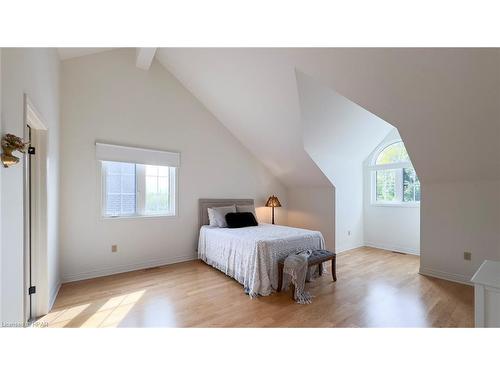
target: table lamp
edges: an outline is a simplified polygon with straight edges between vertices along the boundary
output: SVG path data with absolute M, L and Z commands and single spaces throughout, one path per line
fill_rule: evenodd
M 269 197 L 265 206 L 267 207 L 271 207 L 272 209 L 272 224 L 275 224 L 274 215 L 275 206 L 276 207 L 281 207 L 281 204 L 279 200 L 276 196 L 273 195 Z

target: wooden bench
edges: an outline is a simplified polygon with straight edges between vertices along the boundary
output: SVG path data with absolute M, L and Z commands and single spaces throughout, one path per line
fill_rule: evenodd
M 314 250 L 311 255 L 308 259 L 308 267 L 315 265 L 319 265 L 319 275 L 322 275 L 322 270 L 321 263 L 331 260 L 332 262 L 332 277 L 334 282 L 337 280 L 336 275 L 336 254 L 330 251 L 326 250 Z M 285 259 L 278 262 L 278 272 L 279 278 L 277 291 L 280 292 L 282 288 L 283 278 L 283 271 Z

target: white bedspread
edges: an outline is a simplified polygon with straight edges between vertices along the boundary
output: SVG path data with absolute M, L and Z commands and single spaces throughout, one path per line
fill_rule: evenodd
M 228 228 L 216 228 L 204 225 L 200 230 L 198 253 L 199 258 L 228 275 L 234 278 L 244 286 L 246 292 L 253 297 L 258 295 L 267 296 L 278 286 L 278 272 L 277 261 L 286 258 L 289 254 L 298 250 L 305 250 L 324 249 L 324 239 L 320 232 L 284 226 L 265 224 L 259 224 L 259 226 L 232 229 Z

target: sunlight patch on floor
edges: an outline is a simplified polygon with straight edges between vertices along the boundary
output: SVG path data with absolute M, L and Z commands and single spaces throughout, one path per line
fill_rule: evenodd
M 64 309 L 51 312 L 37 321 L 41 323 L 47 323 L 52 327 L 87 327 L 110 326 L 116 326 L 127 316 L 130 311 L 143 296 L 147 290 L 142 290 L 110 298 L 104 301 L 103 300 L 79 305 Z

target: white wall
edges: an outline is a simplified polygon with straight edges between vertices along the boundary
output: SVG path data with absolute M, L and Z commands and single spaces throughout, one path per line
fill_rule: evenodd
M 340 182 L 335 185 L 336 196 L 335 205 L 336 208 L 335 215 L 336 231 L 335 229 L 336 247 L 337 252 L 340 252 L 359 247 L 364 245 L 363 210 L 363 187 L 362 166 L 357 165 L 350 165 L 350 171 L 348 172 L 349 180 Z
M 64 280 L 82 279 L 126 270 L 176 262 L 194 258 L 197 245 L 198 227 L 198 198 L 255 198 L 260 221 L 270 221 L 270 209 L 263 207 L 269 194 L 277 194 L 284 207 L 276 211 L 277 223 L 286 223 L 287 192 L 282 184 L 166 70 L 155 60 L 148 72 L 135 67 L 135 50 L 122 49 L 89 56 L 67 60 L 62 63 L 62 115 L 61 214 L 64 219 L 61 223 L 61 243 L 63 254 Z M 100 214 L 99 166 L 95 156 L 95 144 L 97 140 L 113 143 L 180 152 L 178 217 L 165 218 L 101 219 Z M 118 252 L 111 253 L 111 244 L 118 244 Z
M 364 241 L 365 245 L 384 249 L 416 254 L 420 254 L 420 207 L 394 207 L 371 205 L 371 172 L 368 168 L 380 146 L 378 146 L 367 158 L 364 163 Z M 386 137 L 380 144 L 385 144 L 402 140 L 395 128 Z
M 3 136 L 3 122 L 2 101 L 2 68 L 1 70 L 2 64 L 2 48 L 0 48 L 0 137 Z M 2 268 L 2 254 L 3 252 L 2 241 L 0 240 L 0 326 L 3 321 L 2 318 L 2 309 L 3 297 L 2 282 L 3 276 L 2 278 L 3 273 Z M 2 176 L 3 172 L 2 171 L 3 167 L 0 165 L 0 239 L 2 238 L 2 214 L 1 216 L 2 208 Z
M 300 100 L 304 147 L 310 156 L 335 187 L 335 249 L 339 252 L 362 246 L 364 242 L 363 215 L 363 162 L 367 154 L 373 150 L 392 128 L 392 126 L 327 87 L 320 84 L 305 74 L 297 72 L 297 82 Z
M 47 252 L 48 264 L 41 282 L 37 287 L 45 297 L 38 305 L 48 310 L 50 295 L 55 293 L 59 285 L 58 244 L 58 194 L 59 174 L 58 170 L 59 156 L 59 59 L 55 49 L 35 48 L 37 49 L 2 49 L 2 82 L 2 111 L 3 133 L 12 133 L 23 137 L 24 129 L 24 94 L 27 94 L 42 116 L 48 129 L 48 169 L 47 183 L 49 192 L 47 204 Z M 2 289 L 2 318 L 4 322 L 23 322 L 24 279 L 23 275 L 23 163 L 2 171 L 1 209 Z
M 422 204 L 421 273 L 432 275 L 453 280 L 468 282 L 474 273 L 485 259 L 500 261 L 500 181 L 477 181 L 475 182 L 465 182 L 426 184 L 422 186 Z M 463 259 L 463 251 L 472 251 L 472 261 L 467 261 Z
M 324 237 L 327 249 L 335 249 L 335 189 L 332 187 L 296 187 L 288 189 L 288 225 L 303 228 L 321 231 Z

